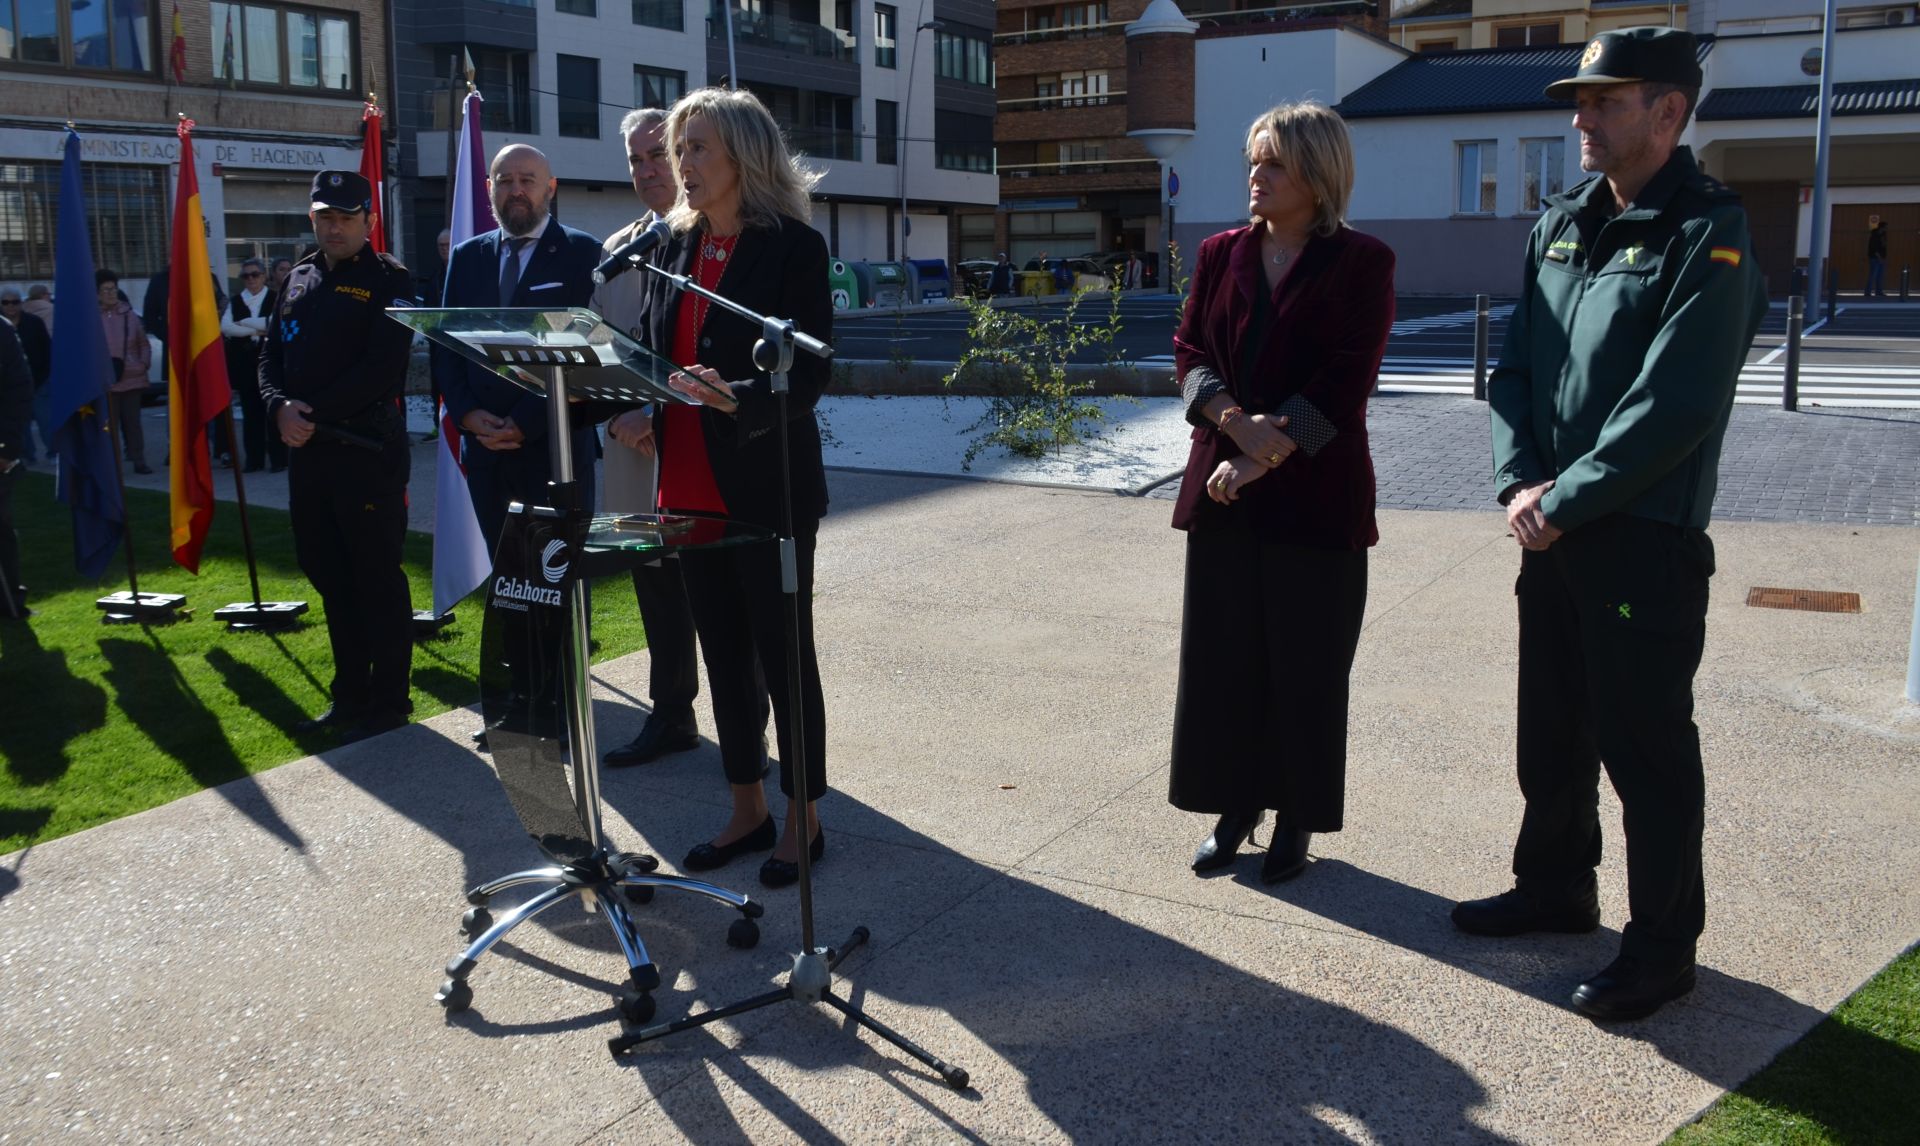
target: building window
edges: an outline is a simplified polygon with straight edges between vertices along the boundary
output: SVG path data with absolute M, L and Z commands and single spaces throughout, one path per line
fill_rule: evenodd
M 0 60 L 61 66 L 87 70 L 151 73 L 154 69 L 155 0 L 0 0 Z
M 634 107 L 668 109 L 685 94 L 686 82 L 686 72 L 654 68 L 636 65 L 634 69 Z
M 1457 143 L 1458 167 L 1458 195 L 1456 211 L 1461 214 L 1492 214 L 1495 210 L 1497 184 L 1496 171 L 1496 144 L 1492 141 L 1474 141 Z
M 1066 29 L 1065 38 L 1078 38 L 1087 34 L 1089 28 L 1108 23 L 1108 6 L 1105 0 L 1099 2 L 1064 5 L 1060 10 L 1060 24 Z
M 583 138 L 599 138 L 600 133 L 598 59 L 557 54 L 556 59 L 556 81 L 558 100 L 558 133 L 563 136 Z
M 893 165 L 898 163 L 899 128 L 898 105 L 895 101 L 875 100 L 875 163 Z
M 684 0 L 632 0 L 632 20 L 633 24 L 674 31 L 683 31 L 685 26 L 684 19 Z
M 1564 139 L 1554 138 L 1522 140 L 1521 211 L 1525 213 L 1538 213 L 1544 210 L 1544 197 L 1559 194 L 1563 189 L 1564 155 Z
M 555 10 L 560 13 L 591 17 L 597 16 L 597 0 L 555 0 Z
M 476 70 L 476 83 L 482 94 L 482 125 L 486 130 L 532 133 L 536 130 L 530 75 L 530 54 L 525 52 L 510 52 L 497 49 L 480 49 L 472 52 Z M 436 107 L 445 105 L 444 95 L 435 97 Z
M 987 86 L 994 82 L 991 56 L 990 39 L 984 34 L 977 35 L 937 30 L 935 45 L 938 77 Z
M 1062 106 L 1075 107 L 1106 104 L 1109 87 L 1109 73 L 1104 71 L 1062 73 L 1059 79 L 1059 92 L 1064 97 L 1061 101 Z
M 243 83 L 258 86 L 357 93 L 356 30 L 351 16 L 328 11 L 218 2 L 210 3 L 213 76 L 233 87 Z
M 1444 40 L 1436 40 L 1418 41 L 1416 48 L 1417 52 L 1423 54 L 1433 54 L 1458 51 L 1458 45 L 1456 39 L 1446 39 Z
M 994 170 L 993 145 L 993 117 L 975 115 L 936 109 L 935 122 L 936 162 L 941 169 L 989 173 Z
M 1560 43 L 1560 22 L 1555 22 L 1501 27 L 1495 30 L 1495 47 L 1517 47 L 1555 45 Z
M 1058 158 L 1062 164 L 1093 164 L 1103 162 L 1107 157 L 1107 145 L 1105 140 L 1080 140 L 1078 141 L 1062 141 L 1057 144 Z
M 148 277 L 168 260 L 165 228 L 167 220 L 166 167 L 89 162 L 81 165 L 82 188 L 88 217 L 88 228 L 96 265 L 117 271 L 125 280 Z M 50 280 L 53 276 L 57 214 L 62 164 L 55 162 L 0 162 L 0 280 Z
M 897 9 L 892 5 L 876 4 L 874 8 L 874 62 L 876 67 L 896 68 Z

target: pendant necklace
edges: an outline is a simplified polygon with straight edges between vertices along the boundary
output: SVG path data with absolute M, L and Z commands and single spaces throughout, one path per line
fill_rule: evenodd
M 1271 256 L 1271 261 L 1275 266 L 1284 267 L 1291 257 L 1291 254 L 1284 248 L 1280 248 L 1277 253 Z

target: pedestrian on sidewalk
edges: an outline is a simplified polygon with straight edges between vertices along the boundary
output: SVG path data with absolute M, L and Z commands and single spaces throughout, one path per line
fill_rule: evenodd
M 1394 254 L 1385 244 L 1344 225 L 1355 174 L 1350 140 L 1341 118 L 1320 104 L 1279 105 L 1255 120 L 1247 135 L 1251 225 L 1213 236 L 1201 244 L 1191 299 L 1173 341 L 1188 421 L 1197 427 L 1171 524 L 1187 533 L 1183 617 L 1171 755 L 1170 803 L 1219 818 L 1191 862 L 1196 873 L 1226 867 L 1271 808 L 1277 816 L 1261 879 L 1275 883 L 1305 871 L 1311 833 L 1342 830 L 1349 684 L 1367 593 L 1367 549 L 1376 543 L 1375 484 L 1364 417 L 1394 317 Z
M 1888 223 L 1882 218 L 1870 230 L 1867 242 L 1868 275 L 1863 297 L 1885 297 L 1884 276 L 1888 250 Z
M 1646 27 L 1603 33 L 1587 46 L 1577 75 L 1547 87 L 1549 98 L 1575 100 L 1583 169 L 1597 175 L 1548 200 L 1527 246 L 1522 291 L 1489 387 L 1496 487 L 1520 553 L 1517 772 L 1525 803 L 1512 863 L 1515 886 L 1505 893 L 1456 905 L 1451 918 L 1462 931 L 1489 936 L 1592 931 L 1600 922 L 1595 871 L 1602 854 L 1597 785 L 1603 764 L 1623 806 L 1630 906 L 1618 959 L 1576 987 L 1571 1003 L 1593 1019 L 1644 1017 L 1694 987 L 1696 942 L 1705 925 L 1702 847 L 1705 772 L 1693 712 L 1692 680 L 1702 657 L 1713 548 L 1706 532 L 1739 371 L 1768 304 L 1738 196 L 1700 171 L 1689 149 L 1678 145 L 1703 81 L 1694 36 L 1678 29 Z

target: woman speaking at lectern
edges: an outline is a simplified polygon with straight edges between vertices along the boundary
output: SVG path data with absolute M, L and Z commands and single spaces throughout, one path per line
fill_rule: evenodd
M 790 452 L 800 631 L 798 657 L 808 795 L 816 801 L 826 790 L 824 703 L 814 646 L 811 601 L 815 538 L 828 501 L 815 406 L 829 379 L 827 361 L 801 352 L 792 363 L 787 423 L 783 427 L 769 378 L 751 362 L 758 327 L 659 276 L 648 277 L 641 324 L 647 344 L 720 392 L 676 374 L 672 384 L 701 405 L 668 407 L 650 429 L 636 415 L 616 418 L 609 432 L 629 445 L 652 433 L 660 455 L 659 501 L 663 510 L 720 515 L 777 530 L 781 524 L 781 433 Z M 680 179 L 680 198 L 667 216 L 674 236 L 657 254 L 658 264 L 756 312 L 792 320 L 801 331 L 827 342 L 832 337 L 827 249 L 823 238 L 808 223 L 813 175 L 795 163 L 771 114 L 751 92 L 709 88 L 692 92 L 672 107 L 667 123 L 667 145 Z M 773 850 L 759 871 L 762 884 L 777 888 L 797 881 L 798 848 L 810 845 L 812 860 L 822 858 L 825 840 L 810 805 L 804 824 L 794 790 L 787 619 L 776 545 L 758 544 L 685 552 L 680 557 L 706 669 L 725 774 L 731 787 L 732 816 L 710 840 L 694 847 L 681 866 L 690 871 L 712 870 L 746 854 Z M 777 829 L 761 783 L 764 755 L 762 694 L 770 697 L 777 726 L 782 790 L 789 800 L 784 831 Z
M 1178 808 L 1220 817 L 1191 863 L 1196 872 L 1227 866 L 1269 808 L 1278 814 L 1261 878 L 1274 883 L 1304 871 L 1310 834 L 1342 829 L 1349 679 L 1366 600 L 1366 549 L 1376 543 L 1375 488 L 1364 415 L 1392 323 L 1394 254 L 1382 242 L 1348 229 L 1343 219 L 1355 176 L 1351 147 L 1341 118 L 1321 105 L 1304 103 L 1278 106 L 1253 121 L 1246 140 L 1250 225 L 1204 240 L 1174 349 L 1193 440 L 1172 524 L 1187 532 L 1184 604 L 1171 763 L 1170 801 Z

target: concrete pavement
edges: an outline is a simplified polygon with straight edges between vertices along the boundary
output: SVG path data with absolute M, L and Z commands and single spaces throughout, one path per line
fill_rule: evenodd
M 431 1001 L 468 884 L 535 861 L 458 712 L 13 855 L 0 864 L 0 1029 L 7 1031 L 0 1133 L 8 1141 L 1376 1141 L 1646 1142 L 1656 1140 L 1762 1065 L 1920 933 L 1920 714 L 1900 699 L 1916 547 L 1913 529 L 1732 522 L 1715 527 L 1720 566 L 1698 696 L 1709 765 L 1709 922 L 1698 991 L 1646 1022 L 1599 1028 L 1564 1006 L 1572 985 L 1610 959 L 1625 912 L 1612 797 L 1599 934 L 1496 942 L 1456 935 L 1445 920 L 1452 900 L 1502 889 L 1519 800 L 1511 779 L 1514 545 L 1491 512 L 1384 512 L 1354 687 L 1347 832 L 1314 840 L 1315 865 L 1294 884 L 1261 888 L 1253 850 L 1221 878 L 1195 879 L 1184 864 L 1207 825 L 1163 802 L 1182 553 L 1164 501 L 1005 485 L 837 473 L 820 547 L 818 621 L 829 711 L 828 855 L 816 874 L 821 941 L 867 923 L 875 942 L 842 967 L 849 995 L 974 1075 L 963 1095 L 822 1010 L 776 1007 L 609 1059 L 604 1047 L 624 966 L 598 920 L 571 910 L 520 930 L 474 974 L 474 1009 L 448 1020 Z M 664 893 L 640 915 L 664 974 L 663 1018 L 730 1002 L 775 982 L 799 941 L 792 890 L 766 893 L 765 939 L 751 952 L 726 948 L 727 910 Z M 606 777 L 611 833 L 672 863 L 725 814 L 715 747 Z M 644 652 L 598 669 L 602 742 L 630 735 L 647 675 Z M 1753 584 L 1856 590 L 1866 607 L 1854 616 L 1746 608 Z M 758 894 L 747 862 L 720 879 Z

